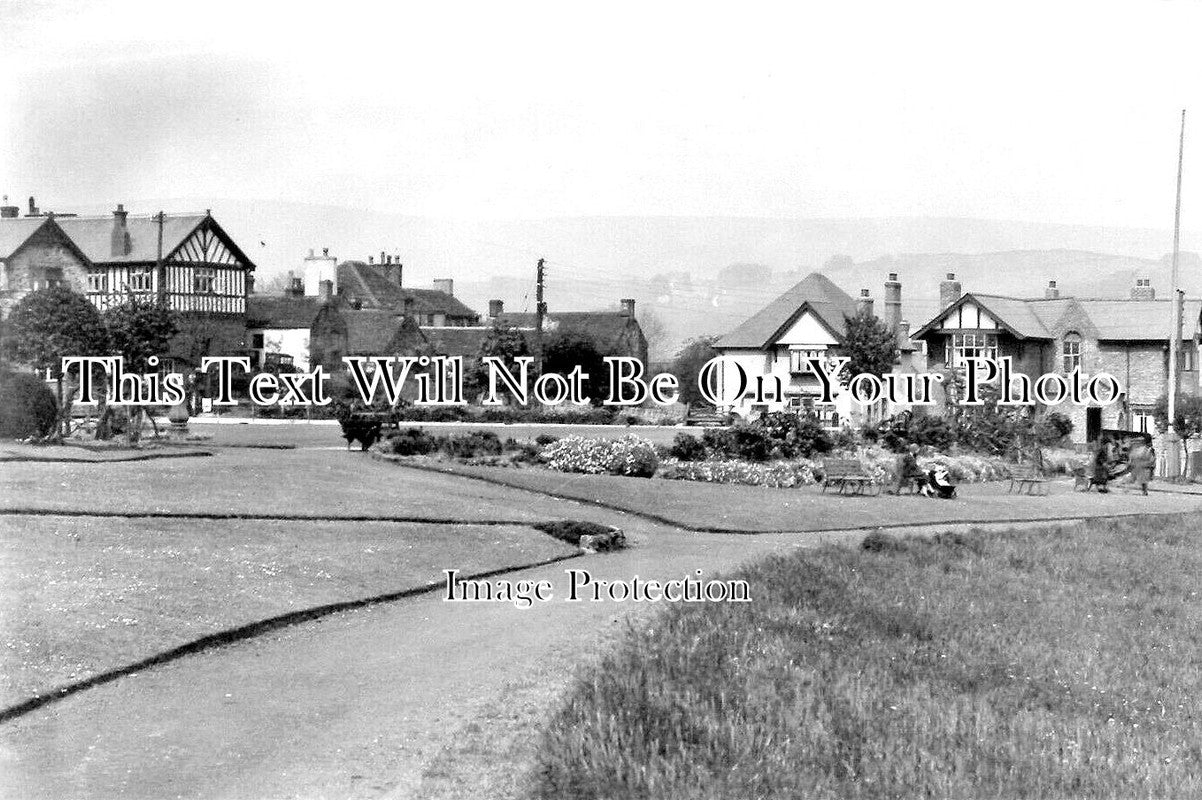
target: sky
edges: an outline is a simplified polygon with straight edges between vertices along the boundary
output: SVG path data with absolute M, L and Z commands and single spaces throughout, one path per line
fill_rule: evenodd
M 20 202 L 33 193 L 45 206 L 108 205 L 113 198 L 214 197 L 290 201 L 444 218 L 530 218 L 599 215 L 729 216 L 799 218 L 947 216 L 1130 227 L 1171 228 L 1181 109 L 1187 108 L 1185 227 L 1202 228 L 1202 64 L 1198 57 L 1202 0 L 1142 0 L 1138 2 L 628 3 L 292 3 L 36 2 L 0 0 L 0 189 Z

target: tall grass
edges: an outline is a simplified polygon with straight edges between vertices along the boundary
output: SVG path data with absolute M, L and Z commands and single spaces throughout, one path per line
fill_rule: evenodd
M 773 558 L 739 574 L 751 583 L 754 603 L 673 607 L 648 628 L 629 631 L 622 646 L 584 675 L 545 733 L 535 779 L 539 798 L 810 798 L 1166 798 L 1202 795 L 1202 553 L 1193 518 L 1090 523 L 1089 528 L 1051 532 L 944 536 L 934 540 L 875 538 L 875 550 L 832 547 Z

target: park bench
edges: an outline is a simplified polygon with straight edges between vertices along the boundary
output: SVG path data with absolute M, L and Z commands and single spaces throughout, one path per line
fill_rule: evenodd
M 1028 494 L 1035 494 L 1036 489 L 1042 487 L 1042 493 L 1047 494 L 1047 479 L 1040 474 L 1034 465 L 1026 464 L 1021 464 L 1010 467 L 1010 482 L 1008 493 L 1014 492 L 1017 486 L 1017 493 L 1021 494 L 1025 486 Z
M 859 461 L 854 459 L 823 459 L 822 464 L 823 477 L 822 488 L 824 494 L 828 487 L 837 486 L 841 494 L 850 489 L 858 493 L 863 493 L 865 489 L 875 487 L 878 493 L 880 487 Z

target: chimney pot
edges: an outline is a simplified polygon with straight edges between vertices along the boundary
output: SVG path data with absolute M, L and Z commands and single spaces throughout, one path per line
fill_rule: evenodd
M 630 317 L 635 317 L 635 310 L 636 300 L 632 298 L 625 298 L 620 301 L 621 312 L 623 316 Z
M 329 248 L 323 246 L 322 251 L 323 257 L 328 257 L 329 253 Z
M 888 273 L 888 282 L 898 282 L 898 277 L 897 273 Z
M 1045 290 L 1045 299 L 1059 299 L 1060 295 L 1056 280 L 1049 280 L 1048 286 Z
M 874 310 L 874 303 L 872 299 L 869 295 L 869 289 L 864 288 L 857 299 L 856 306 L 856 311 L 858 315 L 872 315 Z

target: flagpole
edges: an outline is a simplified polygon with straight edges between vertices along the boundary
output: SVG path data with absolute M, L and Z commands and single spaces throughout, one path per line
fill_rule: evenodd
M 1176 417 L 1177 400 L 1180 389 L 1180 359 L 1179 354 L 1182 333 L 1183 295 L 1180 287 L 1179 258 L 1180 221 L 1185 123 L 1186 112 L 1183 108 L 1181 116 L 1173 244 L 1171 267 L 1171 323 L 1169 349 L 1168 412 L 1169 427 L 1166 436 L 1168 443 L 1166 455 L 1166 476 L 1175 480 L 1182 475 L 1182 466 L 1180 462 L 1179 438 L 1173 424 Z

